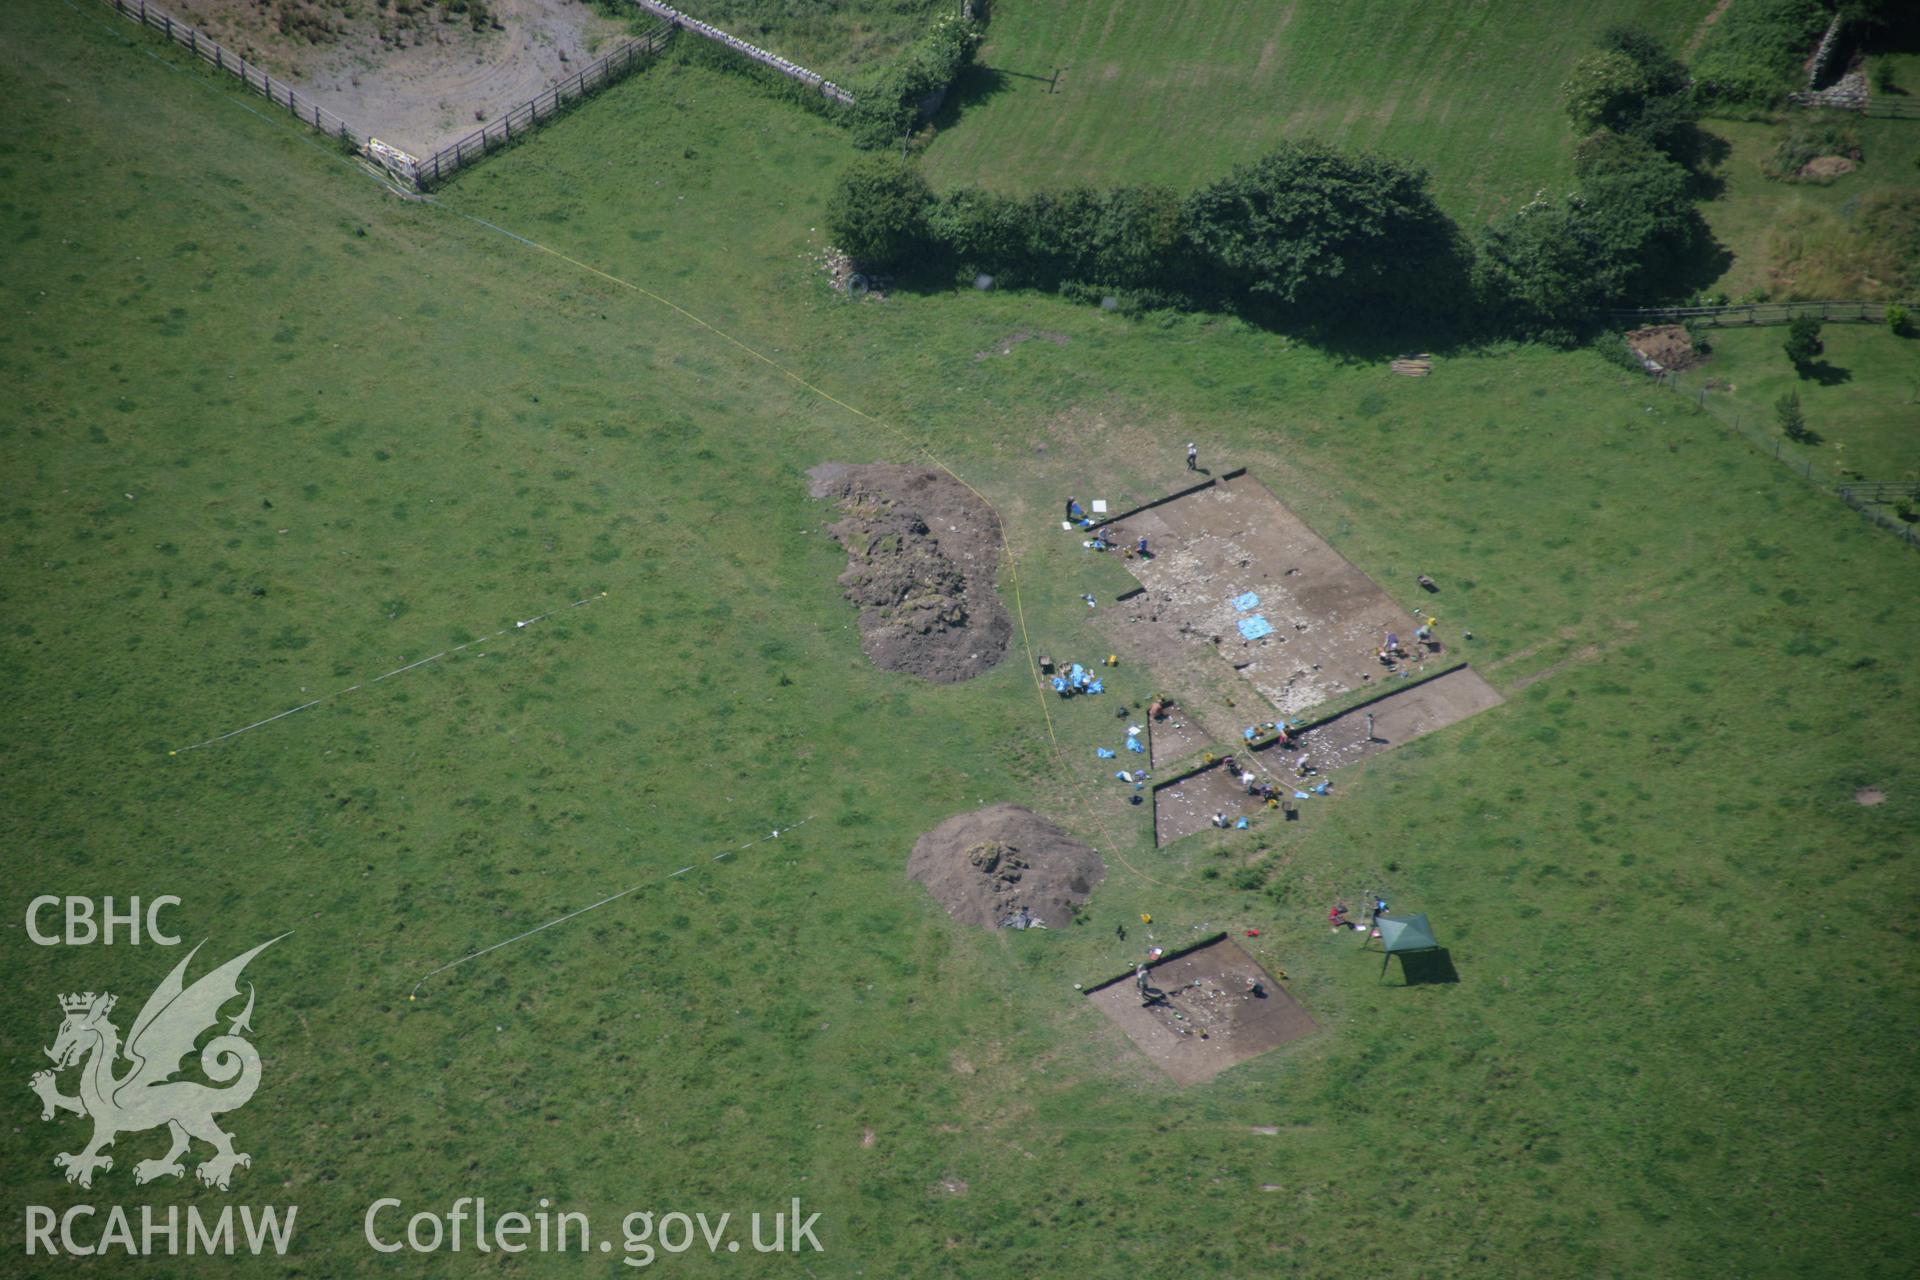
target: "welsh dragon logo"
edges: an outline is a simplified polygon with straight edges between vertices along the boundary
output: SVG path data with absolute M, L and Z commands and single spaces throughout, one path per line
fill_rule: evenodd
M 43 1122 L 63 1111 L 91 1117 L 95 1127 L 91 1141 L 78 1153 L 60 1153 L 53 1158 L 68 1180 L 88 1189 L 96 1171 L 110 1172 L 113 1160 L 101 1152 L 121 1134 L 167 1126 L 172 1146 L 162 1158 L 141 1160 L 134 1167 L 135 1183 L 144 1184 L 162 1176 L 183 1177 L 181 1158 L 194 1138 L 211 1145 L 215 1152 L 196 1167 L 199 1181 L 226 1191 L 235 1168 L 249 1166 L 250 1156 L 234 1149 L 232 1135 L 222 1130 L 214 1117 L 241 1108 L 255 1093 L 262 1075 L 259 1054 L 240 1033 L 249 1031 L 255 996 L 249 982 L 245 1009 L 230 1020 L 226 1033 L 214 1036 L 198 1051 L 201 1072 L 222 1089 L 174 1077 L 202 1034 L 219 1023 L 221 1006 L 238 997 L 239 974 L 275 937 L 187 985 L 182 981 L 198 945 L 179 963 L 146 1001 L 123 1044 L 109 1016 L 118 1000 L 112 994 L 87 992 L 60 997 L 64 1018 L 54 1045 L 45 1051 L 56 1067 L 33 1074 L 29 1086 L 41 1098 Z M 55 1073 L 78 1066 L 78 1097 L 60 1094 Z M 132 1065 L 116 1076 L 115 1069 L 122 1055 Z

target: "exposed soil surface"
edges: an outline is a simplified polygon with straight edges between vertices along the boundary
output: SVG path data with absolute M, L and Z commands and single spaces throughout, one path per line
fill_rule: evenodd
M 1147 591 L 1101 610 L 1101 620 L 1124 652 L 1142 655 L 1162 687 L 1182 695 L 1207 685 L 1223 660 L 1290 720 L 1338 695 L 1383 683 L 1402 670 L 1421 670 L 1428 661 L 1452 661 L 1414 642 L 1415 619 L 1251 476 L 1243 476 L 1131 516 L 1113 526 L 1122 545 L 1145 534 L 1154 555 L 1125 561 Z M 1409 653 L 1390 668 L 1375 658 L 1387 632 L 1394 632 Z M 1243 638 L 1239 622 L 1263 617 L 1273 631 L 1256 639 Z M 1442 635 L 1446 634 L 1443 597 L 1434 601 Z M 1242 610 L 1234 602 L 1250 591 L 1259 603 Z M 1243 724 L 1273 717 L 1245 708 Z
M 1861 787 L 1854 792 L 1854 799 L 1857 804 L 1870 807 L 1884 803 L 1885 795 L 1881 789 L 1874 787 Z
M 1857 167 L 1855 161 L 1849 157 L 1838 155 L 1817 156 L 1805 164 L 1797 171 L 1795 176 L 1803 180 L 1826 181 L 1852 171 Z
M 1164 706 L 1162 718 L 1148 721 L 1148 743 L 1152 767 L 1158 768 L 1196 754 L 1213 740 L 1211 736 L 1180 704 Z
M 917 840 L 908 863 L 908 877 L 924 885 L 955 920 L 990 928 L 1006 927 L 1027 912 L 1033 921 L 1053 929 L 1070 924 L 1076 905 L 1085 902 L 1106 871 L 1101 856 L 1025 808 L 1003 804 L 952 817 Z
M 1263 799 L 1248 793 L 1238 778 L 1227 773 L 1219 762 L 1154 793 L 1156 842 L 1160 847 L 1211 827 L 1212 815 L 1223 811 L 1231 821 L 1245 816 L 1252 822 L 1255 814 L 1270 813 L 1274 821 L 1282 820 L 1282 814 L 1265 810 Z M 1258 776 L 1284 784 L 1284 795 L 1293 796 L 1292 782 L 1274 770 L 1285 761 L 1267 761 L 1268 769 L 1248 764 Z M 1242 753 L 1235 757 L 1237 763 L 1246 763 L 1252 753 Z
M 349 123 L 420 158 L 467 135 L 488 120 L 534 97 L 612 50 L 628 30 L 624 23 L 601 16 L 583 0 L 488 0 L 486 20 L 475 30 L 468 13 L 454 13 L 443 6 L 417 5 L 409 15 L 367 4 L 346 4 L 320 0 L 172 0 L 172 12 L 236 52 L 264 66 Z
M 989 669 L 1006 657 L 1012 636 L 1011 619 L 993 589 L 1000 549 L 997 521 L 981 500 L 949 476 L 931 469 L 884 464 L 857 466 L 825 462 L 809 471 L 811 496 L 837 500 L 846 517 L 827 530 L 848 551 L 848 567 L 839 579 L 847 598 L 859 606 L 863 650 L 880 669 L 913 673 L 936 683 L 962 682 Z
M 1144 1002 L 1131 973 L 1088 992 L 1088 998 L 1178 1084 L 1205 1082 L 1232 1065 L 1318 1030 L 1313 1018 L 1260 965 L 1230 938 L 1221 940 L 1149 967 L 1149 987 L 1159 996 Z
M 1681 370 L 1700 364 L 1702 359 L 1695 350 L 1687 331 L 1678 325 L 1652 327 L 1629 331 L 1625 336 L 1631 348 L 1666 369 Z
M 1297 805 L 1305 819 L 1332 800 L 1310 790 L 1327 774 L 1502 703 L 1501 695 L 1471 668 L 1462 668 L 1408 687 L 1292 735 L 1289 747 L 1272 738 L 1256 747 L 1231 752 L 1238 767 L 1275 782 L 1283 797 Z M 1285 817 L 1246 792 L 1243 784 L 1217 765 L 1154 791 L 1156 841 L 1160 847 L 1210 827 L 1212 816 L 1223 809 L 1230 818 L 1247 816 L 1252 826 L 1283 822 Z M 1297 770 L 1302 756 L 1313 766 L 1304 779 Z

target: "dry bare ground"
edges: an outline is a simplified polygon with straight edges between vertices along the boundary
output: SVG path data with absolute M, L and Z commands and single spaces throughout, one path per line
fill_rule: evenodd
M 259 62 L 345 121 L 419 157 L 476 131 L 483 123 L 573 75 L 613 46 L 625 32 L 623 23 L 603 17 L 583 0 L 489 0 L 490 22 L 475 31 L 465 15 L 422 9 L 410 15 L 357 6 L 352 17 L 326 6 L 273 0 L 176 0 L 175 13 L 250 60 Z

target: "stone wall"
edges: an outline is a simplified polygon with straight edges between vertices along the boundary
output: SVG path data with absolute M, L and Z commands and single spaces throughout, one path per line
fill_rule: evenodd
M 687 30 L 724 46 L 743 56 L 767 66 L 816 90 L 825 96 L 844 105 L 853 105 L 853 95 L 822 76 L 769 51 L 760 48 L 700 20 L 689 16 L 655 0 L 631 0 L 637 7 Z

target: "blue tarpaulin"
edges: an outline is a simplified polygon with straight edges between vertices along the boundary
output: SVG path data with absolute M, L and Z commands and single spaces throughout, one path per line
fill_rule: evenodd
M 1260 603 L 1260 598 L 1255 592 L 1248 592 L 1233 600 L 1233 607 L 1238 611 L 1244 612 L 1256 608 Z
M 1117 753 L 1103 747 L 1096 748 L 1098 758 L 1109 759 L 1115 758 Z
M 1258 639 L 1273 632 L 1274 628 L 1261 614 L 1248 618 L 1243 618 L 1238 623 L 1238 628 L 1244 639 L 1251 640 Z
M 1138 753 L 1143 753 L 1146 749 L 1137 737 L 1129 737 L 1126 741 L 1126 745 L 1128 750 Z

